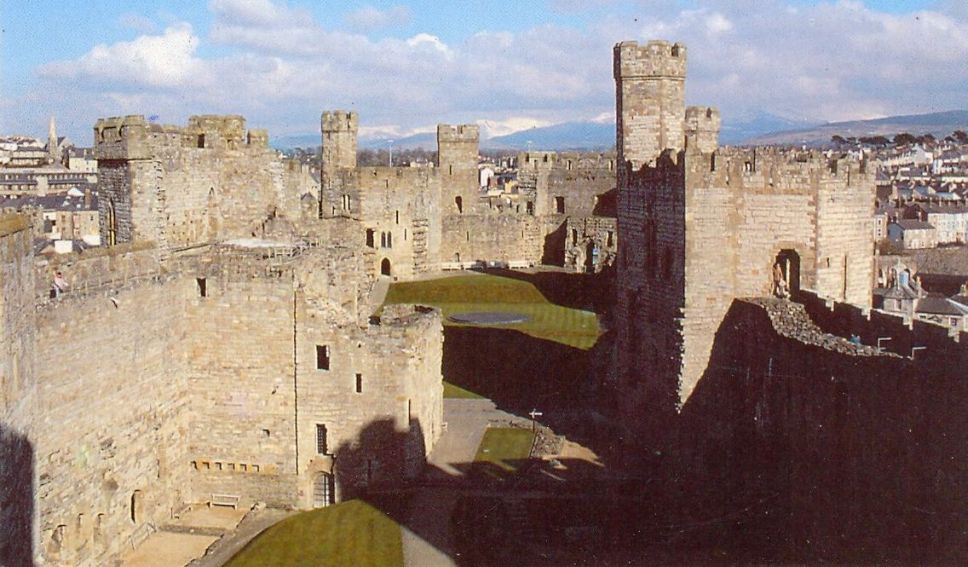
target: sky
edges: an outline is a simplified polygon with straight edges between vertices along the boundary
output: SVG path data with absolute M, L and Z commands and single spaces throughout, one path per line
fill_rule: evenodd
M 354 110 L 360 113 L 361 136 L 400 136 L 432 130 L 438 122 L 481 123 L 484 136 L 507 134 L 519 129 L 577 120 L 614 121 L 614 85 L 611 66 L 612 46 L 619 41 L 661 39 L 685 43 L 688 50 L 687 103 L 719 106 L 726 121 L 747 119 L 761 112 L 803 121 L 834 121 L 968 108 L 968 2 L 961 0 L 503 0 L 490 2 L 454 0 L 329 1 L 321 0 L 56 0 L 0 0 L 0 134 L 46 135 L 47 119 L 55 114 L 59 131 L 81 145 L 91 145 L 93 123 L 100 117 L 141 113 L 163 123 L 184 124 L 190 114 L 244 114 L 250 127 L 269 128 L 270 137 L 317 133 L 322 110 Z

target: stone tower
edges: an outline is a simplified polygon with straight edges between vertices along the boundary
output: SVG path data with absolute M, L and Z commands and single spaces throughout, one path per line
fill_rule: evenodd
M 634 41 L 618 43 L 614 49 L 614 77 L 616 81 L 616 115 L 618 164 L 629 162 L 633 170 L 639 169 L 642 165 L 654 162 L 664 149 L 671 149 L 677 151 L 683 147 L 683 118 L 685 110 L 684 90 L 686 67 L 686 48 L 680 44 L 654 40 L 643 46 Z M 623 167 L 618 167 L 619 187 L 622 183 Z
M 327 174 L 340 169 L 352 169 L 356 167 L 357 157 L 358 114 L 354 112 L 338 111 L 324 111 L 321 118 L 322 146 L 322 168 L 324 179 Z
M 465 214 L 473 211 L 478 200 L 477 190 L 478 180 L 479 126 L 467 124 L 459 125 L 439 124 L 437 128 L 438 154 L 438 167 L 441 178 L 441 210 L 445 212 L 452 211 L 458 214 Z
M 868 234 L 873 200 L 872 169 L 861 159 L 852 156 L 830 157 L 821 153 L 767 148 L 718 148 L 720 113 L 713 107 L 684 107 L 685 47 L 652 40 L 644 48 L 633 42 L 619 43 L 614 50 L 617 110 L 618 184 L 617 228 L 619 233 L 615 317 L 617 367 L 613 376 L 624 420 L 644 444 L 658 445 L 705 375 L 726 314 L 737 298 L 770 296 L 777 291 L 774 266 L 780 266 L 788 290 L 810 289 L 826 297 L 863 306 L 870 305 L 872 252 Z

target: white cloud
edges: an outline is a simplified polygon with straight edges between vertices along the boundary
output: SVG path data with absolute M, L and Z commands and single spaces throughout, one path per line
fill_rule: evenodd
M 477 120 L 476 123 L 480 126 L 481 138 L 488 138 L 502 136 L 529 129 L 542 127 L 550 125 L 551 121 L 527 117 L 511 117 L 504 120 Z
M 42 65 L 31 101 L 41 125 L 50 112 L 73 112 L 77 123 L 90 124 L 100 115 L 151 113 L 175 123 L 192 113 L 227 112 L 244 114 L 256 125 L 270 127 L 272 135 L 315 131 L 320 110 L 336 108 L 359 110 L 363 126 L 398 138 L 437 122 L 480 122 L 496 132 L 512 131 L 525 123 L 548 124 L 590 117 L 603 122 L 613 120 L 612 46 L 620 40 L 659 38 L 681 41 L 689 48 L 688 103 L 720 106 L 725 119 L 758 111 L 823 120 L 967 107 L 968 13 L 955 8 L 898 15 L 877 12 L 856 1 L 792 6 L 782 0 L 715 0 L 698 9 L 683 9 L 665 0 L 640 1 L 641 17 L 608 15 L 608 1 L 586 12 L 587 29 L 546 24 L 519 31 L 479 32 L 445 43 L 429 29 L 407 36 L 378 39 L 324 25 L 306 10 L 273 0 L 211 0 L 213 19 L 207 36 L 201 37 L 186 23 L 174 22 L 161 32 L 146 32 L 130 41 L 98 45 L 79 57 Z M 346 22 L 358 18 L 354 31 L 381 24 L 392 9 L 349 13 Z M 200 55 L 202 42 L 217 44 L 217 55 Z M 7 104 L 0 113 L 22 121 Z M 562 1 L 557 8 L 579 8 L 568 0 Z
M 195 36 L 190 25 L 184 23 L 169 27 L 160 36 L 143 35 L 130 42 L 121 42 L 110 45 L 99 44 L 78 60 L 53 62 L 42 66 L 39 71 L 41 77 L 71 79 L 99 79 L 111 82 L 126 82 L 155 87 L 171 87 L 183 84 L 200 70 L 202 63 L 194 54 L 200 39 Z
M 371 6 L 366 6 L 346 15 L 345 20 L 350 27 L 356 31 L 364 32 L 386 27 L 406 25 L 410 21 L 411 13 L 409 9 L 405 6 L 396 6 L 390 7 L 385 10 L 380 10 Z

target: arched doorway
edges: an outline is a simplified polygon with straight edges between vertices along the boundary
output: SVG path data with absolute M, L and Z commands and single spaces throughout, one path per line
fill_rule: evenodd
M 387 276 L 391 276 L 391 264 L 389 259 L 384 258 L 381 263 L 381 267 L 380 271 L 381 275 Z
M 785 288 L 791 296 L 795 297 L 800 289 L 800 258 L 798 253 L 792 249 L 783 249 L 777 254 L 774 265 L 774 270 L 778 269 Z M 775 282 L 773 292 L 777 292 Z
M 321 473 L 314 478 L 313 489 L 313 508 L 320 508 L 328 506 L 334 503 L 334 495 L 335 491 L 334 479 L 333 475 L 326 473 Z

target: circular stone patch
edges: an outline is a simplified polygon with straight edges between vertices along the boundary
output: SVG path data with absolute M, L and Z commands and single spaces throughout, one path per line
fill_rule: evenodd
M 462 313 L 458 313 L 448 316 L 449 320 L 456 323 L 483 325 L 496 325 L 522 323 L 527 321 L 530 317 L 524 314 L 511 312 L 466 312 Z

